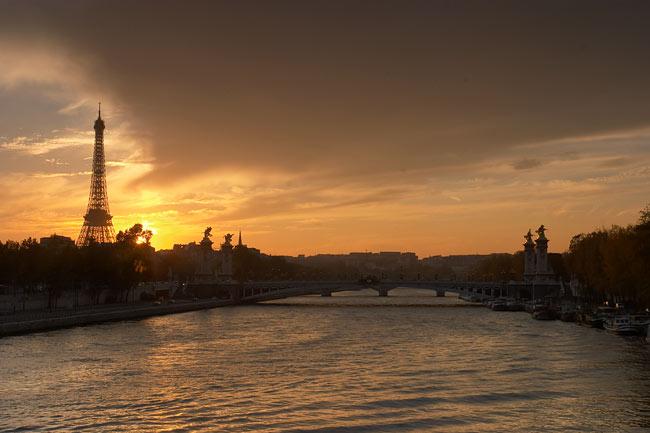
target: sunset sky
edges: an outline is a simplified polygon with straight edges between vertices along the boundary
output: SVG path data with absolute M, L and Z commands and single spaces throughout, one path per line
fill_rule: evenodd
M 273 254 L 306 254 L 390 250 L 413 251 L 421 255 L 518 251 L 528 228 L 547 225 L 551 251 L 564 251 L 572 235 L 601 226 L 634 223 L 650 197 L 650 2 L 576 1 L 254 1 L 208 2 L 0 1 L 0 241 L 57 233 L 77 238 L 87 204 L 97 103 L 102 100 L 108 173 L 108 194 L 116 231 L 142 221 L 154 230 L 153 245 L 158 248 L 199 240 L 206 225 L 217 235 L 242 229 L 245 242 Z

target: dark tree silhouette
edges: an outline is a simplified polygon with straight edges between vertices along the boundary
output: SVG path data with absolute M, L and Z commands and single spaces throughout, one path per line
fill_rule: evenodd
M 641 215 L 637 224 L 624 227 L 613 226 L 609 229 L 602 229 L 589 233 L 574 236 L 565 255 L 569 270 L 580 282 L 581 296 L 594 302 L 600 302 L 604 300 L 613 300 L 622 301 L 638 308 L 650 308 L 650 281 L 647 276 L 650 265 L 650 206 L 641 210 Z

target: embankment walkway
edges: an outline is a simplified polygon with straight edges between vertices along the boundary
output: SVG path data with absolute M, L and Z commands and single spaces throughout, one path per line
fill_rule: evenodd
M 99 306 L 92 308 L 86 308 L 78 310 L 62 310 L 49 312 L 29 313 L 21 313 L 0 317 L 0 337 L 59 329 L 63 328 L 88 325 L 104 322 L 140 319 L 155 316 L 199 310 L 231 305 L 234 303 L 230 300 L 202 300 L 198 301 L 186 301 L 156 305 L 149 303 L 125 304 L 105 306 Z

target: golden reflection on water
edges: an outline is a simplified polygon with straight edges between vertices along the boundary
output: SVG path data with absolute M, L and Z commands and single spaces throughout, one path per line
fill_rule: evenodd
M 301 298 L 290 301 L 296 305 L 269 305 L 227 308 L 0 339 L 0 429 L 36 431 L 49 427 L 104 432 L 127 431 L 258 431 L 278 432 L 309 431 L 432 431 L 455 432 L 492 431 L 629 431 L 650 427 L 650 347 L 635 341 L 561 322 L 536 322 L 524 313 L 495 313 L 482 308 L 436 308 L 431 305 L 457 303 L 454 299 L 439 299 L 417 291 L 402 290 L 385 299 L 369 293 L 327 298 Z

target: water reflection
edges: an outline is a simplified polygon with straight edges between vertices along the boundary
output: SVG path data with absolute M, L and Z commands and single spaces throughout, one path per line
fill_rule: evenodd
M 432 308 L 436 303 L 455 304 L 455 299 L 437 299 L 428 292 L 401 290 L 384 299 L 364 292 L 329 298 L 302 298 L 291 301 L 297 305 L 270 305 L 220 309 L 0 339 L 0 429 L 10 431 L 21 427 L 29 431 L 51 429 L 101 431 L 216 431 L 452 431 L 635 431 L 650 427 L 650 348 L 638 340 L 627 340 L 601 332 L 561 322 L 536 322 L 524 313 L 496 313 L 480 308 Z

